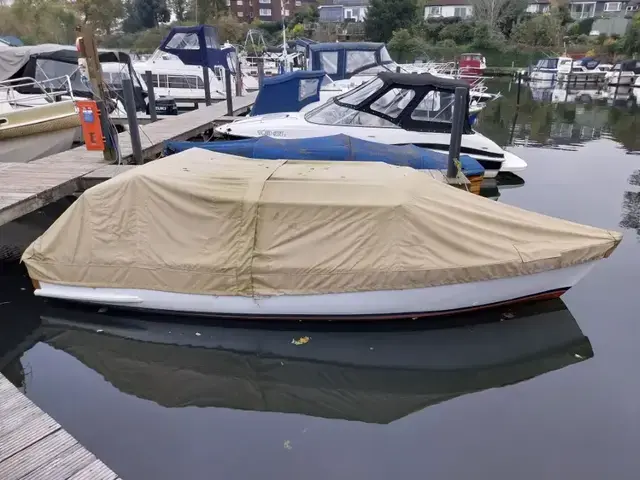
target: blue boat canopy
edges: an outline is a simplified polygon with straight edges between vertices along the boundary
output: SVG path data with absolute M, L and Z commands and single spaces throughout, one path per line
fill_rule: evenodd
M 325 75 L 324 71 L 306 71 L 300 70 L 275 76 L 265 77 L 251 112 L 251 116 L 282 112 L 297 112 L 307 105 L 319 101 L 321 84 Z
M 384 43 L 366 42 L 343 42 L 341 43 L 318 43 L 309 45 L 310 70 L 323 70 L 333 80 L 347 79 L 364 72 L 375 74 L 387 70 L 395 71 L 395 64 L 388 52 Z
M 173 27 L 169 33 L 162 42 L 159 48 L 160 50 L 176 56 L 185 64 L 212 68 L 216 66 L 221 66 L 235 73 L 235 60 L 236 52 L 233 47 L 221 48 L 217 38 L 216 29 L 208 25 L 197 25 L 199 26 L 181 27 Z
M 165 154 L 177 153 L 195 147 L 249 158 L 272 159 L 347 161 L 362 161 L 381 162 L 401 166 L 407 166 L 417 169 L 436 169 L 443 170 L 447 168 L 447 155 L 412 145 L 389 145 L 372 142 L 341 134 L 332 136 L 298 139 L 278 139 L 265 136 L 242 140 L 206 142 L 178 142 L 170 141 L 165 144 Z M 484 169 L 478 161 L 469 156 L 463 155 L 460 158 L 463 174 L 470 176 L 484 174 Z

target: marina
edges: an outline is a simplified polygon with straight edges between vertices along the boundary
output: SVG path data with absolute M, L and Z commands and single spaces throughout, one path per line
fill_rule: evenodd
M 0 161 L 0 476 L 1 480 L 244 479 L 255 476 L 386 480 L 393 475 L 445 478 L 634 478 L 640 464 L 628 447 L 640 441 L 635 404 L 640 384 L 626 372 L 634 360 L 638 275 L 634 260 L 640 253 L 640 169 L 635 77 L 611 74 L 610 65 L 563 56 L 540 61 L 530 74 L 489 79 L 483 53 L 464 53 L 455 62 L 395 64 L 383 42 L 298 42 L 292 55 L 285 44 L 266 74 L 267 53 L 248 66 L 259 91 L 242 82 L 247 53 L 228 43 L 220 44 L 209 26 L 172 26 L 155 53 L 140 63 L 117 57 L 127 70 L 105 68 L 101 79 L 98 48 L 87 31 L 77 44 L 79 72 L 91 96 L 52 101 L 77 105 L 76 147 L 50 155 L 23 149 L 25 161 Z M 45 55 L 61 55 L 55 45 Z

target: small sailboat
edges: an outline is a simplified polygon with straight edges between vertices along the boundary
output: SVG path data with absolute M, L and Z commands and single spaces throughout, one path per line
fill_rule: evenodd
M 237 139 L 267 136 L 284 139 L 308 138 L 340 134 L 384 144 L 401 145 L 413 144 L 420 147 L 447 153 L 450 143 L 455 89 L 460 87 L 466 89 L 468 98 L 469 86 L 467 82 L 439 77 L 428 74 L 403 74 L 384 72 L 358 87 L 327 102 L 312 110 L 298 113 L 274 113 L 254 116 L 217 127 L 216 132 L 226 138 Z M 487 178 L 495 177 L 499 171 L 517 172 L 526 168 L 526 162 L 515 155 L 502 149 L 494 142 L 472 129 L 467 101 L 466 123 L 461 142 L 461 153 L 475 158 L 483 167 Z
M 609 256 L 622 239 L 619 233 L 549 217 L 485 199 L 434 180 L 423 171 L 376 162 L 342 162 L 253 160 L 194 148 L 135 168 L 86 191 L 43 235 L 28 247 L 23 256 L 37 296 L 134 309 L 262 319 L 384 319 L 440 315 L 535 299 L 558 297 L 587 274 L 598 261 Z

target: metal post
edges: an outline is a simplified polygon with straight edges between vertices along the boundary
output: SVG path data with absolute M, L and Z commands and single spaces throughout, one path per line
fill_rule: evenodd
M 145 73 L 145 80 L 147 87 L 149 111 L 150 118 L 151 122 L 157 121 L 157 115 L 155 99 L 155 95 L 153 81 L 153 75 L 152 71 L 148 70 Z
M 209 69 L 207 66 L 203 66 L 203 76 L 205 95 L 205 102 L 208 107 L 212 104 L 211 98 L 210 83 L 209 73 Z
M 259 88 L 261 88 L 263 83 L 265 74 L 264 69 L 264 62 L 262 58 L 257 59 L 257 68 L 258 76 Z
M 468 110 L 468 89 L 461 87 L 456 87 L 455 92 L 454 108 L 452 125 L 450 142 L 448 160 L 447 177 L 451 179 L 457 177 L 458 173 L 458 168 L 455 161 L 459 160 L 461 146 L 461 142 L 466 114 Z
M 131 140 L 134 160 L 136 164 L 140 165 L 143 163 L 141 142 L 136 110 L 133 87 L 131 79 L 127 78 L 123 78 L 122 81 L 124 97 L 129 129 Z
M 516 106 L 517 108 L 520 104 L 520 98 L 521 88 L 522 76 L 521 72 L 518 72 L 517 81 L 517 97 Z
M 227 106 L 227 115 L 232 117 L 233 113 L 233 99 L 232 88 L 231 73 L 229 69 L 225 69 L 225 90 Z

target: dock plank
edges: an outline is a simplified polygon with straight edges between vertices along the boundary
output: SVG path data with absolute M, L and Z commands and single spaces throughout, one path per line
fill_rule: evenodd
M 111 163 L 104 160 L 101 152 L 87 151 L 84 146 L 26 163 L 0 163 L 0 226 L 71 194 L 82 188 L 82 177 Z M 168 116 L 156 122 L 140 126 L 140 135 L 144 159 L 151 159 L 161 154 L 166 141 L 175 140 L 186 140 L 211 129 L 217 124 L 217 118 L 224 118 L 228 122 L 226 103 L 222 102 L 175 116 Z M 129 132 L 123 132 L 118 137 L 122 162 L 126 164 L 132 159 L 133 153 Z M 254 104 L 257 92 L 234 98 L 234 115 L 246 111 Z
M 67 432 L 52 418 L 41 410 L 5 378 L 0 373 L 0 480 L 66 480 L 70 478 L 97 480 L 103 478 L 107 480 L 115 480 L 119 477 Z

